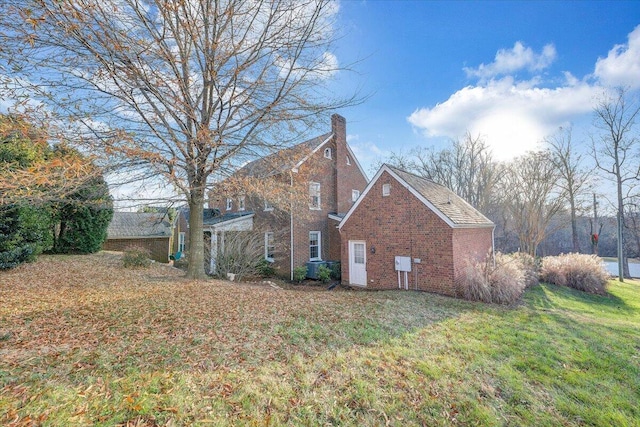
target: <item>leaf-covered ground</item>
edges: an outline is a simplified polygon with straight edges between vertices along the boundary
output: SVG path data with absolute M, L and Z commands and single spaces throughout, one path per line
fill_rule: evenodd
M 267 285 L 212 281 L 187 282 L 179 270 L 155 263 L 150 269 L 124 270 L 118 255 L 103 253 L 87 256 L 43 256 L 35 263 L 0 273 L 0 425 L 550 425 L 640 425 L 640 296 L 638 283 L 616 284 L 608 297 L 595 297 L 547 285 L 530 290 L 516 309 L 469 303 L 424 293 L 400 292 L 327 291 L 322 287 L 288 287 L 279 290 Z

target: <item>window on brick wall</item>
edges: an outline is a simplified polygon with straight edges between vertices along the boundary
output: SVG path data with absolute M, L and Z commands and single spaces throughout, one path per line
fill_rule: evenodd
M 269 201 L 265 200 L 264 203 L 264 211 L 273 211 L 273 206 Z
M 312 181 L 309 185 L 309 195 L 310 199 L 309 204 L 310 209 L 319 210 L 321 207 L 321 188 L 320 184 Z
M 391 185 L 387 183 L 382 185 L 382 195 L 385 196 L 385 197 L 390 195 Z
M 274 236 L 273 232 L 266 232 L 265 235 L 265 260 L 272 262 L 274 261 L 275 245 L 274 240 Z
M 331 148 L 325 148 L 324 153 L 324 157 L 330 159 L 332 158 L 332 152 Z
M 232 209 L 232 205 L 233 201 L 231 198 L 227 198 L 226 201 L 226 210 L 230 210 Z
M 354 202 L 358 199 L 360 195 L 360 191 L 358 190 L 352 190 L 352 201 Z
M 309 259 L 312 261 L 317 260 L 321 260 L 321 231 L 310 231 L 309 234 Z
M 240 196 L 238 199 L 238 210 L 240 211 L 244 211 L 245 209 L 245 196 Z
M 348 155 L 346 157 L 346 163 L 347 165 L 351 165 L 350 159 Z

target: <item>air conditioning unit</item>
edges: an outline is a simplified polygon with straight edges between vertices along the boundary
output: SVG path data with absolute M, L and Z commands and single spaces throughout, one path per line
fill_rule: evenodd
M 326 266 L 328 262 L 324 261 L 310 261 L 306 263 L 307 269 L 307 276 L 305 277 L 312 279 L 318 279 L 318 270 L 320 266 Z

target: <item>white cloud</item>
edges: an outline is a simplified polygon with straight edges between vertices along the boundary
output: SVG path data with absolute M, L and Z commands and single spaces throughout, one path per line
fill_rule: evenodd
M 575 117 L 591 111 L 593 100 L 599 89 L 588 84 L 571 81 L 572 85 L 552 89 L 535 87 L 535 82 L 516 82 L 510 76 L 499 80 L 493 80 L 484 85 L 466 87 L 456 92 L 446 101 L 431 108 L 419 108 L 407 120 L 430 137 L 441 136 L 457 138 L 463 135 L 466 131 L 484 136 L 491 147 L 497 159 L 505 160 L 537 148 L 542 139 L 556 130 L 558 126 L 565 125 Z
M 628 43 L 614 46 L 608 53 L 607 57 L 598 59 L 595 66 L 595 75 L 604 85 L 611 86 L 628 86 L 632 88 L 640 88 L 640 24 L 628 36 Z
M 554 45 L 550 44 L 545 45 L 541 53 L 537 54 L 530 48 L 525 46 L 522 42 L 517 41 L 512 49 L 501 49 L 496 53 L 494 62 L 487 64 L 482 64 L 476 68 L 465 67 L 464 70 L 469 77 L 477 77 L 484 80 L 489 79 L 501 75 L 506 75 L 521 70 L 525 69 L 532 72 L 540 71 L 548 67 L 555 59 L 557 54 Z

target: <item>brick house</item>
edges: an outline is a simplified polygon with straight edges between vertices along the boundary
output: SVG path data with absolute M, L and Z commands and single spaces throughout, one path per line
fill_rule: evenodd
M 209 209 L 220 214 L 205 221 L 205 241 L 209 241 L 209 270 L 215 270 L 215 256 L 224 244 L 225 233 L 229 231 L 246 230 L 255 230 L 263 234 L 265 259 L 271 262 L 280 276 L 293 278 L 293 268 L 306 265 L 309 261 L 331 260 L 340 261 L 342 248 L 337 226 L 346 213 L 353 205 L 367 185 L 367 177 L 346 140 L 346 119 L 334 113 L 331 117 L 331 131 L 302 143 L 249 163 L 237 171 L 235 175 L 274 179 L 291 186 L 299 184 L 308 192 L 308 203 L 300 209 L 282 212 L 264 200 L 242 194 L 227 194 L 214 188 L 209 194 Z
M 124 251 L 127 247 L 136 246 L 148 250 L 152 259 L 156 261 L 165 263 L 169 262 L 169 258 L 173 241 L 173 232 L 174 224 L 165 213 L 116 212 L 115 212 L 107 230 L 107 238 L 103 245 L 103 250 L 114 251 Z
M 384 164 L 339 224 L 339 230 L 342 241 L 342 283 L 374 289 L 411 289 L 427 291 L 452 296 L 456 295 L 456 280 L 468 259 L 484 259 L 493 249 L 493 236 L 494 224 L 465 201 L 445 187 L 428 180 Z

